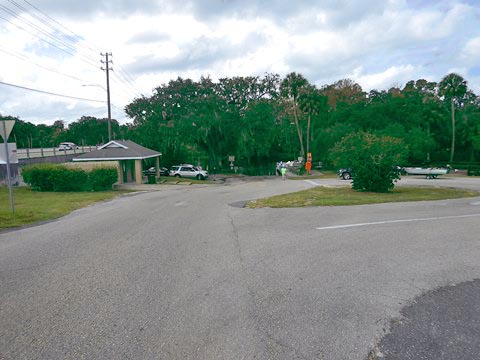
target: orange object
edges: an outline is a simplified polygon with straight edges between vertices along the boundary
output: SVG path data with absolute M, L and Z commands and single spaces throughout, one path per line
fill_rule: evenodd
M 309 172 L 310 172 L 312 165 L 311 161 L 307 161 L 305 164 L 305 169 Z

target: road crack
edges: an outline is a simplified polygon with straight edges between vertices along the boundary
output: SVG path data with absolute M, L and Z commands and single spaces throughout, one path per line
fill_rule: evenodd
M 238 229 L 230 212 L 228 212 L 228 216 L 232 229 L 233 238 L 235 249 L 237 253 L 242 276 L 241 277 L 244 287 L 247 291 L 249 306 L 249 316 L 255 326 L 255 330 L 259 335 L 260 340 L 263 345 L 265 350 L 268 354 L 265 356 L 268 358 L 276 358 L 280 349 L 281 352 L 295 354 L 295 359 L 308 359 L 299 350 L 285 343 L 276 337 L 261 324 L 262 313 L 256 300 L 257 297 L 255 292 L 249 281 L 250 276 L 248 266 L 246 265 L 245 256 L 241 247 Z M 269 318 L 264 316 L 263 317 L 268 324 Z

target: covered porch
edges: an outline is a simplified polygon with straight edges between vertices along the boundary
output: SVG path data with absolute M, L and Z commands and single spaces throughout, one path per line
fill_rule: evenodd
M 149 159 L 155 159 L 156 176 L 159 176 L 160 161 L 159 160 L 162 154 L 153 150 L 144 147 L 129 140 L 112 140 L 95 150 L 89 153 L 83 154 L 73 159 L 74 162 L 87 162 L 110 161 L 117 161 L 118 184 L 131 183 L 142 184 L 143 180 L 142 169 L 143 161 Z

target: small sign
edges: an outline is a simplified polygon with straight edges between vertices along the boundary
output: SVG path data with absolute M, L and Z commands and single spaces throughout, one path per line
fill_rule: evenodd
M 15 123 L 15 120 L 0 120 L 0 135 L 3 139 L 6 142 L 12 130 Z M 6 135 L 6 140 L 5 137 L 5 133 Z
M 10 164 L 18 164 L 17 150 L 16 143 L 8 143 L 9 161 Z M 4 144 L 1 144 L 0 149 L 0 164 L 5 164 L 8 162 L 7 161 Z
M 229 162 L 234 162 L 235 160 L 235 156 L 230 155 L 228 158 L 229 160 Z

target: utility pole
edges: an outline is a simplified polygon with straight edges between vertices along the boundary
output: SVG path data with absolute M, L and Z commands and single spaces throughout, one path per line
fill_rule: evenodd
M 110 64 L 114 65 L 113 64 L 112 60 L 109 60 L 109 56 L 112 56 L 112 53 L 105 52 L 107 53 L 101 53 L 101 56 L 105 56 L 105 60 L 102 59 L 100 63 L 105 64 L 105 69 L 103 66 L 100 68 L 106 72 L 107 91 L 107 95 L 108 117 L 108 139 L 110 142 L 112 138 L 111 119 L 111 108 L 110 97 L 109 76 L 109 71 L 114 69 L 110 68 Z

